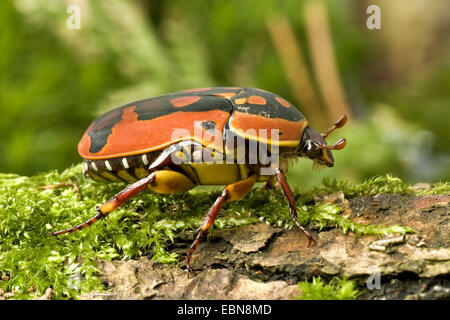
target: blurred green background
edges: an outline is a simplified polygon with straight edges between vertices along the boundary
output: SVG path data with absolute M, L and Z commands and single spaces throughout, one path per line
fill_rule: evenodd
M 450 13 L 448 0 L 414 0 L 378 1 L 348 0 L 309 1 L 219 0 L 128 1 L 122 0 L 98 1 L 48 1 L 18 0 L 0 1 L 0 171 L 28 175 L 52 169 L 64 169 L 82 160 L 77 153 L 78 142 L 91 121 L 102 112 L 127 102 L 185 89 L 209 86 L 237 86 L 256 87 L 277 93 L 293 103 L 306 115 L 313 127 L 323 131 L 344 111 L 351 117 L 348 125 L 332 134 L 328 141 L 330 145 L 342 137 L 347 137 L 347 148 L 335 153 L 335 168 L 314 171 L 310 160 L 300 160 L 290 171 L 289 179 L 292 184 L 305 188 L 319 183 L 326 176 L 358 181 L 376 174 L 392 173 L 411 183 L 445 181 L 450 179 Z M 378 4 L 381 10 L 381 29 L 368 30 L 365 22 L 371 14 L 365 12 L 370 4 Z M 66 10 L 71 3 L 80 7 L 80 29 L 71 29 L 66 26 L 71 14 Z

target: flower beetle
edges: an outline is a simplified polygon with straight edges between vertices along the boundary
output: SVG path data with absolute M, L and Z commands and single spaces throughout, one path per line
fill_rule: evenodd
M 309 232 L 298 223 L 295 200 L 284 175 L 289 158 L 306 157 L 320 165 L 332 167 L 335 161 L 330 150 L 341 150 L 345 145 L 345 138 L 330 146 L 324 141 L 332 131 L 343 126 L 348 118 L 344 115 L 326 132 L 321 134 L 309 126 L 304 116 L 289 102 L 273 93 L 253 88 L 213 87 L 182 91 L 130 103 L 109 111 L 94 120 L 85 133 L 78 146 L 78 152 L 84 160 L 83 167 L 85 174 L 96 181 L 122 181 L 131 184 L 97 209 L 96 215 L 80 225 L 50 234 L 55 236 L 80 230 L 104 217 L 137 194 L 147 189 L 157 193 L 165 194 L 186 191 L 198 185 L 226 185 L 208 212 L 187 255 L 187 267 L 189 271 L 191 258 L 196 247 L 210 229 L 224 204 L 241 199 L 250 191 L 256 182 L 266 182 L 265 188 L 272 188 L 278 182 L 288 202 L 290 214 L 297 227 L 304 232 L 309 239 L 309 244 L 314 241 Z

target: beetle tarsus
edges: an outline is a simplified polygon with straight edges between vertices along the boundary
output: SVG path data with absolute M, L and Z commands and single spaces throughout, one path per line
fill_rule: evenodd
M 307 247 L 309 248 L 311 244 L 311 242 L 315 242 L 313 243 L 316 244 L 316 242 L 308 230 L 302 226 L 300 224 L 297 219 L 296 209 L 291 207 L 290 203 L 289 205 L 290 209 L 290 215 L 298 229 L 302 231 L 308 238 L 309 242 Z
M 310 246 L 312 240 L 315 244 L 315 242 L 310 233 L 302 226 L 300 224 L 297 219 L 297 215 L 295 199 L 290 188 L 288 184 L 285 176 L 281 168 L 277 167 L 273 169 L 282 190 L 288 203 L 290 215 L 298 229 L 300 229 L 307 236 L 309 240 L 308 247 Z
M 309 240 L 307 248 L 308 247 L 309 248 L 311 244 L 311 243 L 315 243 L 313 244 L 316 245 L 316 240 L 315 242 L 314 238 L 310 237 Z
M 103 213 L 98 209 L 96 215 L 92 217 L 86 221 L 76 226 L 71 228 L 58 231 L 49 234 L 46 236 L 58 236 L 62 234 L 71 233 L 85 228 L 89 226 L 98 220 L 107 215 Z
M 206 235 L 209 229 L 211 228 L 223 205 L 229 196 L 229 191 L 225 188 L 215 202 L 211 207 L 206 216 L 204 220 L 200 226 L 196 231 L 197 235 L 195 240 L 192 244 L 186 258 L 187 262 L 187 267 L 189 273 L 191 269 L 190 266 L 191 258 L 196 248 L 201 241 Z
M 83 223 L 71 228 L 55 232 L 49 234 L 49 236 L 56 236 L 67 233 L 71 233 L 85 228 L 89 226 L 98 220 L 106 216 L 118 207 L 126 202 L 139 193 L 146 189 L 149 183 L 151 183 L 154 179 L 154 174 L 152 174 L 142 179 L 129 186 L 117 194 L 96 210 L 97 211 L 96 215 L 92 217 Z
M 188 277 L 192 270 L 191 267 L 191 259 L 196 247 L 197 247 L 200 242 L 202 241 L 206 234 L 206 232 L 202 230 L 200 230 L 197 234 L 195 241 L 192 244 L 186 258 L 186 262 L 188 274 Z

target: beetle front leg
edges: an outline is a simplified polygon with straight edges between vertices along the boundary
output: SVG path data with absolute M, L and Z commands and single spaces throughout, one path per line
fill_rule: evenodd
M 281 168 L 277 167 L 275 169 L 274 167 L 275 175 L 276 177 L 284 194 L 289 206 L 289 210 L 291 217 L 293 220 L 295 224 L 301 231 L 305 233 L 309 240 L 308 247 L 310 246 L 311 242 L 317 243 L 316 242 L 312 237 L 310 233 L 302 226 L 299 223 L 297 219 L 297 215 L 296 206 L 295 200 L 291 190 L 288 184 L 285 176 Z

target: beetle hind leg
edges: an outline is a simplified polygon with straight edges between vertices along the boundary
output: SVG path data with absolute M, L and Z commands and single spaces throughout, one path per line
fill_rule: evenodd
M 89 226 L 98 220 L 106 216 L 118 207 L 123 204 L 129 200 L 137 194 L 141 192 L 147 188 L 148 184 L 155 180 L 155 176 L 153 173 L 148 176 L 140 180 L 129 186 L 117 194 L 97 209 L 97 214 L 83 223 L 71 228 L 55 232 L 49 234 L 49 236 L 57 236 L 62 234 L 71 233 L 85 228 Z
M 55 232 L 49 234 L 49 236 L 57 236 L 62 234 L 74 232 L 86 228 L 98 220 L 106 216 L 120 206 L 125 203 L 133 197 L 147 188 L 155 192 L 163 194 L 171 193 L 188 190 L 195 186 L 191 180 L 181 173 L 169 170 L 161 170 L 150 173 L 150 175 L 136 182 L 124 189 L 98 208 L 96 215 L 89 219 L 83 223 L 71 228 Z

